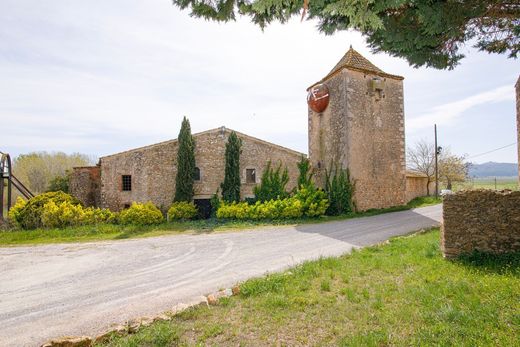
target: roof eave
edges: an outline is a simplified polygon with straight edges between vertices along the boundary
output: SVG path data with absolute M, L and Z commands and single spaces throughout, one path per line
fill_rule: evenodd
M 308 91 L 313 87 L 321 83 L 322 83 L 338 74 L 344 70 L 342 69 L 346 69 L 354 71 L 362 72 L 367 74 L 371 74 L 387 78 L 389 78 L 397 80 L 404 80 L 403 76 L 389 74 L 381 71 L 381 72 L 370 70 L 363 69 L 346 65 L 341 67 L 333 72 L 329 73 L 329 74 L 319 81 L 313 84 L 306 89 Z

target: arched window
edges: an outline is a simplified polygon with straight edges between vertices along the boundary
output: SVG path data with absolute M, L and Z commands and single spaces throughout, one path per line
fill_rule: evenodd
M 201 180 L 200 169 L 197 167 L 195 167 L 194 174 L 193 173 L 193 178 L 195 181 L 199 181 Z

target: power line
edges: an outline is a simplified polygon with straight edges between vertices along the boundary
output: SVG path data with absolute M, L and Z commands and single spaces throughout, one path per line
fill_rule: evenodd
M 469 159 L 477 157 L 484 155 L 500 150 L 517 144 L 517 142 L 516 142 L 509 144 L 502 147 L 497 148 L 486 152 L 471 156 L 466 159 Z

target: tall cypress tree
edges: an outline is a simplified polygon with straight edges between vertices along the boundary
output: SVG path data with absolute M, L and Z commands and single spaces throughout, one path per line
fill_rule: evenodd
M 230 135 L 226 144 L 225 157 L 225 176 L 224 181 L 221 185 L 223 201 L 224 200 L 228 202 L 239 201 L 240 199 L 240 171 L 239 164 L 242 142 L 233 130 Z
M 181 128 L 178 138 L 177 169 L 175 194 L 174 201 L 184 201 L 191 202 L 194 194 L 193 188 L 195 167 L 195 142 L 191 132 L 189 120 L 184 116 Z

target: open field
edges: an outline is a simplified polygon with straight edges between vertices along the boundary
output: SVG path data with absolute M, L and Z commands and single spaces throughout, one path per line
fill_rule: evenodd
M 378 210 L 371 210 L 360 213 L 352 213 L 340 216 L 324 216 L 320 218 L 265 221 L 240 221 L 211 219 L 168 223 L 150 226 L 126 226 L 110 224 L 103 224 L 72 227 L 57 229 L 17 230 L 0 231 L 0 245 L 21 245 L 71 242 L 84 242 L 108 240 L 113 240 L 176 234 L 187 234 L 210 233 L 239 230 L 270 225 L 288 225 L 318 223 L 367 216 L 410 209 L 438 204 L 442 201 L 429 196 L 412 200 L 408 205 Z
M 235 346 L 294 345 L 384 346 L 388 345 L 407 346 L 517 346 L 520 333 L 520 253 L 505 256 L 473 255 L 457 261 L 445 261 L 439 250 L 439 231 L 436 229 L 425 233 L 396 238 L 383 245 L 368 248 L 337 258 L 329 258 L 309 262 L 285 272 L 247 281 L 241 285 L 241 292 L 238 296 L 221 299 L 217 306 L 194 308 L 174 316 L 171 322 L 155 323 L 134 335 L 119 337 L 114 335 L 106 346 Z
M 518 177 L 488 177 L 484 178 L 479 178 L 469 179 L 463 183 L 455 183 L 453 191 L 458 191 L 464 189 L 489 189 L 504 190 L 502 189 L 519 190 L 518 181 Z

